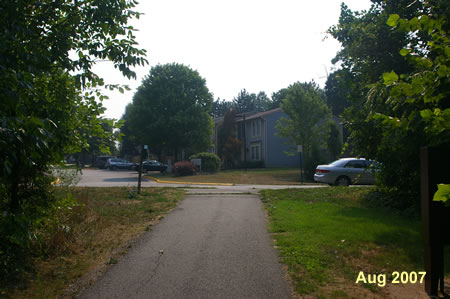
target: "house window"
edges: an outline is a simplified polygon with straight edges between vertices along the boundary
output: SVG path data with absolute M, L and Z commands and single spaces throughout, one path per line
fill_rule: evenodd
M 251 160 L 256 161 L 262 160 L 261 159 L 261 144 L 259 143 L 255 143 L 257 144 L 251 144 L 250 148 L 251 152 Z
M 260 119 L 258 119 L 251 122 L 251 136 L 253 137 L 257 137 L 261 136 L 261 123 Z

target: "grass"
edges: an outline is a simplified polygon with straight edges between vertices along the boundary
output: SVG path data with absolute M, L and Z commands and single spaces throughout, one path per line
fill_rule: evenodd
M 183 197 L 183 190 L 172 188 L 143 188 L 140 196 L 132 189 L 116 187 L 118 188 L 74 188 L 72 194 L 79 204 L 73 208 L 71 213 L 62 217 L 65 230 L 54 233 L 46 242 L 46 249 L 35 258 L 34 264 L 35 272 L 30 274 L 29 280 L 23 283 L 19 288 L 9 289 L 0 288 L 0 294 L 17 298 L 55 297 L 64 296 L 70 297 L 77 292 L 77 287 L 73 288 L 66 294 L 61 294 L 69 285 L 93 270 L 97 270 L 105 267 L 105 265 L 117 263 L 118 259 L 132 246 L 132 242 L 146 231 L 151 230 L 151 226 L 173 208 Z
M 270 219 L 270 227 L 282 260 L 287 266 L 296 290 L 301 295 L 309 294 L 325 298 L 350 298 L 359 292 L 363 296 L 382 295 L 384 290 L 375 284 L 355 284 L 358 273 L 362 271 L 366 274 L 387 274 L 388 280 L 392 271 L 423 271 L 423 251 L 419 220 L 403 217 L 390 211 L 371 208 L 364 204 L 363 198 L 371 188 L 355 188 L 333 187 L 328 188 L 277 190 L 262 190 L 262 197 Z M 446 273 L 450 273 L 450 263 L 446 263 Z
M 210 174 L 208 173 L 203 173 L 191 176 L 176 177 L 170 174 L 149 173 L 149 175 L 159 179 L 177 182 L 187 182 L 220 183 L 243 184 L 279 185 L 284 185 L 301 184 L 300 179 L 300 170 L 293 168 L 261 168 L 261 169 L 235 170 L 225 170 Z

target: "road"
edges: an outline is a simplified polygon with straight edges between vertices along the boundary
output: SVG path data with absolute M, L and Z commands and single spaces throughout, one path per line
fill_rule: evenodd
M 149 179 L 143 179 L 142 184 L 143 187 L 187 187 L 188 193 L 251 193 L 256 194 L 263 189 L 276 189 L 299 188 L 306 188 L 325 187 L 328 185 L 250 185 L 238 184 L 231 186 L 215 186 L 196 184 L 171 184 L 157 183 Z M 123 186 L 128 187 L 137 186 L 138 176 L 136 171 L 120 170 L 116 171 L 104 170 L 99 170 L 85 169 L 77 186 L 92 187 L 112 187 Z
M 170 186 L 175 187 L 187 187 L 188 196 L 151 231 L 143 235 L 136 245 L 89 288 L 80 294 L 80 298 L 292 298 L 291 287 L 285 279 L 286 274 L 283 270 L 269 234 L 263 206 L 256 193 L 261 189 L 302 188 L 307 186 L 240 185 L 228 186 L 214 186 L 175 184 L 160 184 L 150 180 L 144 180 L 141 186 L 148 187 Z M 137 172 L 129 171 L 83 170 L 83 174 L 78 186 L 106 187 L 111 186 L 137 186 Z

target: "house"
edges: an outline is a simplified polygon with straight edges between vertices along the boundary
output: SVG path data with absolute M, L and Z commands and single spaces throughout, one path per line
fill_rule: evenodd
M 237 114 L 235 118 L 237 137 L 242 142 L 239 159 L 235 162 L 250 161 L 264 161 L 265 167 L 299 167 L 300 163 L 300 156 L 296 149 L 295 145 L 290 144 L 286 138 L 278 136 L 276 126 L 279 119 L 289 117 L 279 108 L 263 112 L 253 112 Z M 219 117 L 214 119 L 215 127 L 212 139 L 214 145 L 210 151 L 218 155 L 218 130 L 223 122 L 224 117 Z M 337 117 L 332 118 L 337 123 L 340 130 L 340 134 L 342 137 L 342 128 Z M 288 152 L 292 154 L 287 155 Z

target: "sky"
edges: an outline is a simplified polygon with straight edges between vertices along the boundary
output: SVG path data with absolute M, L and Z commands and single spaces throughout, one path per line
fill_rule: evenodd
M 331 60 L 340 48 L 340 44 L 326 33 L 327 29 L 338 22 L 341 0 L 229 0 L 225 1 L 211 0 L 141 0 L 135 10 L 145 14 L 138 19 L 129 23 L 139 30 L 135 35 L 140 48 L 146 49 L 149 66 L 133 68 L 137 75 L 137 80 L 129 80 L 124 77 L 108 63 L 98 63 L 94 70 L 109 84 L 128 84 L 131 90 L 122 94 L 117 91 L 105 93 L 111 98 L 103 103 L 106 108 L 105 117 L 118 119 L 122 117 L 126 105 L 131 102 L 136 89 L 140 85 L 143 78 L 149 73 L 152 66 L 169 63 L 181 63 L 197 71 L 206 81 L 207 86 L 214 97 L 230 101 L 244 88 L 251 93 L 266 92 L 267 96 L 298 81 L 307 82 L 313 80 L 323 87 L 328 73 L 334 69 Z M 367 10 L 370 6 L 370 0 L 343 0 L 351 10 Z

